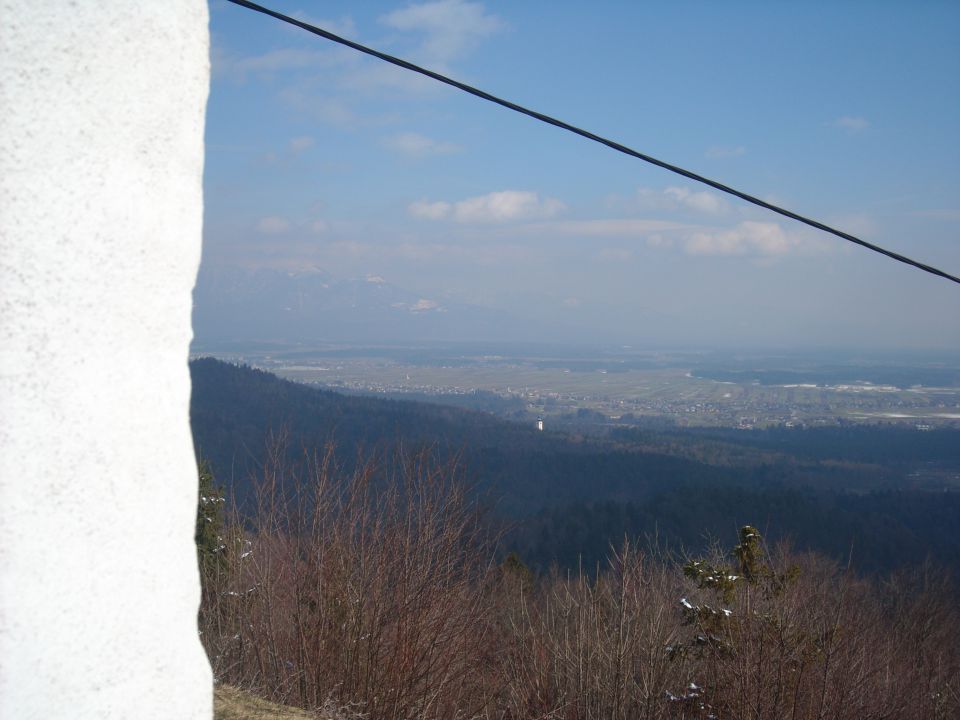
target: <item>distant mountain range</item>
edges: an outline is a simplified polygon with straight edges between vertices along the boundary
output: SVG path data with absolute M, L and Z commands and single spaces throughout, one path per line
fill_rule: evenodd
M 202 267 L 194 294 L 194 328 L 197 341 L 203 343 L 248 341 L 255 342 L 313 342 L 322 341 L 353 342 L 523 340 L 530 332 L 529 324 L 501 311 L 423 295 L 400 288 L 375 275 L 358 278 L 339 278 L 320 268 L 307 269 L 294 272 L 268 269 L 247 270 L 235 267 Z

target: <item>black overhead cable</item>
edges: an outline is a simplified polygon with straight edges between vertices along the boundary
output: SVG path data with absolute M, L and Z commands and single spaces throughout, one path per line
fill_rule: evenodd
M 246 0 L 228 0 L 235 4 L 276 18 L 319 36 L 400 67 L 423 75 L 509 109 L 607 146 L 615 150 L 742 199 L 748 202 L 861 246 L 895 260 L 959 284 L 960 278 L 895 252 L 886 249 L 812 219 L 806 217 L 680 167 L 639 152 L 628 147 L 539 112 L 524 107 L 410 62 L 373 49 L 304 22 Z

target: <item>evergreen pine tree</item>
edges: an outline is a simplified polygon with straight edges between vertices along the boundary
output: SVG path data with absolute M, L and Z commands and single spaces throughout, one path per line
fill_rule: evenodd
M 206 579 L 223 567 L 225 545 L 222 537 L 224 521 L 223 517 L 225 501 L 222 488 L 216 485 L 209 463 L 205 460 L 201 460 L 198 468 L 199 480 L 198 499 L 195 534 L 195 542 L 197 547 L 198 563 L 202 578 Z

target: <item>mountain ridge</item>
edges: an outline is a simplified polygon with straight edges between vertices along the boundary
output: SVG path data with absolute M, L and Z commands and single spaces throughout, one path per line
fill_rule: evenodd
M 384 342 L 463 341 L 481 339 L 524 339 L 530 330 L 529 324 L 502 311 L 411 291 L 397 286 L 377 275 L 345 278 L 336 276 L 316 266 L 295 271 L 264 268 L 252 269 L 221 265 L 201 267 L 194 293 L 193 319 L 197 343 L 250 341 L 285 342 L 361 342 L 373 339 Z

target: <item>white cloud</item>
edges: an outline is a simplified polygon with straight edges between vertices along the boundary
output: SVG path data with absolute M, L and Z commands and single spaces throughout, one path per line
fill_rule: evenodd
M 614 218 L 577 221 L 563 221 L 536 223 L 526 226 L 527 231 L 538 233 L 556 235 L 595 237 L 638 238 L 653 233 L 686 230 L 696 226 L 661 220 L 633 219 L 626 219 Z
M 665 196 L 675 202 L 677 206 L 708 214 L 719 214 L 727 211 L 727 204 L 718 196 L 707 191 L 692 191 L 688 188 L 672 186 L 667 188 L 663 191 Z
M 700 232 L 689 235 L 683 248 L 688 255 L 745 255 L 778 256 L 789 252 L 798 244 L 796 238 L 789 237 L 777 223 L 746 221 L 731 229 L 712 232 Z
M 467 199 L 457 202 L 454 207 L 454 218 L 460 223 L 493 223 L 519 220 L 546 219 L 556 216 L 567 208 L 559 199 L 549 197 L 541 198 L 538 193 L 527 191 L 510 191 L 490 192 L 485 195 Z
M 852 133 L 860 132 L 869 126 L 869 122 L 864 118 L 860 116 L 842 116 L 830 123 L 835 127 L 846 130 Z
M 445 155 L 452 154 L 462 151 L 461 147 L 453 143 L 434 140 L 428 137 L 412 132 L 408 132 L 389 137 L 384 140 L 384 146 L 402 155 L 415 158 L 420 158 L 435 155 Z
M 245 81 L 250 74 L 266 79 L 279 72 L 322 68 L 349 62 L 353 51 L 339 47 L 327 49 L 283 48 L 268 51 L 257 55 L 239 56 L 226 48 L 218 42 L 218 38 L 214 36 L 211 51 L 211 69 L 214 76 L 229 76 L 238 81 Z M 345 17 L 338 21 L 334 20 L 310 17 L 299 11 L 292 16 L 303 21 L 346 37 L 356 37 L 356 28 L 351 18 Z M 303 30 L 285 24 L 280 27 L 299 40 L 303 37 Z
M 430 299 L 420 298 L 416 303 L 409 308 L 411 312 L 423 312 L 436 309 L 439 307 L 438 303 Z
M 226 50 L 215 43 L 211 55 L 215 74 L 241 82 L 281 83 L 277 96 L 296 113 L 326 124 L 343 127 L 397 124 L 397 110 L 372 112 L 364 101 L 372 98 L 382 100 L 385 92 L 406 96 L 441 92 L 441 87 L 432 80 L 390 65 L 378 62 L 342 47 L 308 48 L 289 47 L 246 56 Z M 411 57 L 442 72 L 451 72 L 450 64 L 506 25 L 480 3 L 463 0 L 440 0 L 407 5 L 378 19 L 397 32 L 390 39 L 399 54 Z M 349 17 L 336 20 L 311 18 L 298 11 L 298 17 L 340 35 L 355 37 L 358 29 Z M 453 152 L 455 147 L 448 143 L 439 143 L 427 153 Z
M 270 235 L 282 234 L 290 229 L 290 224 L 288 220 L 284 218 L 276 216 L 268 216 L 260 219 L 257 225 L 257 229 L 260 233 Z
M 705 157 L 709 159 L 725 159 L 743 156 L 746 152 L 745 146 L 737 146 L 733 147 L 727 146 L 712 146 L 705 151 Z
M 299 154 L 312 147 L 315 145 L 315 141 L 313 137 L 307 136 L 301 136 L 290 139 L 289 148 L 292 153 Z
M 440 201 L 432 202 L 421 200 L 413 203 L 408 207 L 408 211 L 412 216 L 432 220 L 437 220 L 445 218 L 450 215 L 452 208 L 450 203 Z
M 632 198 L 624 199 L 614 196 L 607 202 L 611 208 L 620 208 L 629 212 L 649 212 L 653 211 L 664 212 L 689 211 L 710 215 L 721 215 L 730 211 L 730 206 L 720 195 L 706 190 L 692 190 L 688 187 L 676 186 L 669 186 L 663 189 L 640 187 Z
M 443 63 L 460 56 L 474 47 L 483 39 L 502 29 L 505 25 L 501 19 L 487 12 L 481 3 L 458 0 L 439 0 L 435 1 L 410 5 L 381 17 L 379 21 L 399 31 L 425 33 L 425 38 L 420 52 L 430 61 Z
M 310 229 L 313 233 L 318 235 L 326 233 L 330 229 L 328 224 L 325 220 L 318 219 L 311 223 Z
M 444 219 L 450 217 L 460 223 L 500 223 L 514 221 L 549 219 L 563 212 L 567 207 L 560 200 L 550 197 L 541 198 L 537 192 L 506 190 L 466 199 L 454 203 L 421 201 L 414 202 L 408 208 L 409 213 L 416 217 L 434 220 Z

